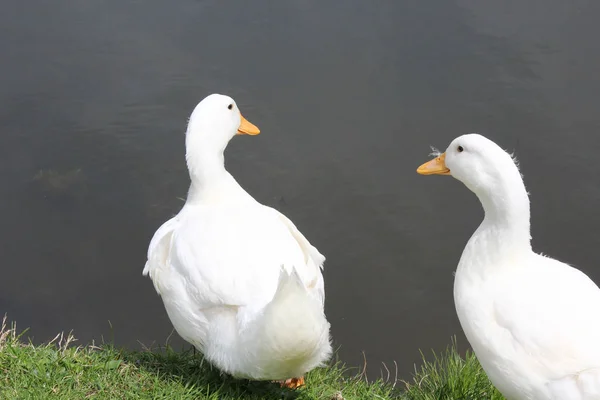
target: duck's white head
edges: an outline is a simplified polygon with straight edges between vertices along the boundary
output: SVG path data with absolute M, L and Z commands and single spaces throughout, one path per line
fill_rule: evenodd
M 461 181 L 478 196 L 486 212 L 486 216 L 494 216 L 506 219 L 519 218 L 529 220 L 529 200 L 521 175 L 513 157 L 492 141 L 479 134 L 466 134 L 453 140 L 445 152 L 434 159 L 420 166 L 416 171 L 421 175 L 450 175 Z
M 195 108 L 190 116 L 186 134 L 186 157 L 191 175 L 198 175 L 210 173 L 212 169 L 224 166 L 223 153 L 229 141 L 237 134 L 257 135 L 261 132 L 257 127 L 245 119 L 238 108 L 236 103 L 231 97 L 218 94 L 211 94 L 201 101 Z

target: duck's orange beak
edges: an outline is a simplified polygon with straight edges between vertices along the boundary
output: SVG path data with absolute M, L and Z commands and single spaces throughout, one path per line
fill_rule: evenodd
M 244 118 L 240 112 L 240 117 L 241 121 L 237 131 L 237 134 L 258 135 L 260 133 L 260 129 L 256 126 Z
M 435 174 L 440 175 L 451 175 L 450 170 L 445 163 L 445 152 L 438 157 L 423 164 L 417 169 L 417 173 L 423 175 L 431 175 Z

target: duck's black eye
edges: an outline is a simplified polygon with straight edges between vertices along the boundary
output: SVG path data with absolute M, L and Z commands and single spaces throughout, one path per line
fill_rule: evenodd
M 462 151 L 464 150 L 462 146 L 459 145 L 457 149 L 459 153 L 460 152 L 464 152 Z
M 229 104 L 228 107 L 229 110 L 232 110 L 233 106 L 233 104 Z

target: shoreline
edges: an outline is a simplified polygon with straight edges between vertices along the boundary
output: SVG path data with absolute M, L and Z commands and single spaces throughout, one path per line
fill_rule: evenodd
M 27 342 L 23 337 L 25 330 L 18 334 L 15 323 L 9 327 L 4 318 L 0 332 L 0 399 L 42 398 L 47 399 L 192 399 L 228 400 L 297 399 L 349 400 L 354 399 L 451 400 L 455 399 L 476 400 L 503 400 L 502 396 L 493 388 L 472 352 L 468 351 L 464 358 L 459 355 L 454 340 L 443 353 L 423 355 L 423 361 L 411 377 L 398 377 L 390 373 L 385 380 L 367 381 L 364 370 L 348 367 L 339 361 L 332 361 L 328 366 L 311 371 L 306 376 L 306 386 L 296 390 L 285 389 L 274 383 L 239 380 L 221 373 L 202 358 L 201 354 L 192 350 L 175 351 L 169 346 L 137 351 L 120 348 L 104 343 L 77 346 L 75 336 L 61 333 L 48 343 L 36 345 Z

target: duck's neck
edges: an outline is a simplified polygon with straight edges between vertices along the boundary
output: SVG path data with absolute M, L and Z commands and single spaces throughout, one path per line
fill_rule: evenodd
M 228 174 L 225 168 L 223 150 L 217 151 L 209 151 L 200 149 L 202 150 L 192 152 L 188 151 L 186 155 L 187 164 L 191 180 L 200 186 L 208 186 L 220 181 L 224 175 Z
M 186 158 L 191 182 L 187 199 L 187 204 L 192 204 L 196 202 L 208 199 L 211 194 L 216 194 L 231 186 L 231 175 L 225 170 L 223 151 L 207 151 L 201 149 L 193 152 L 187 151 Z
M 502 228 L 503 232 L 510 233 L 511 237 L 522 244 L 529 246 L 530 242 L 530 204 L 528 195 L 522 180 L 507 182 L 500 182 L 495 188 L 493 193 L 485 192 L 477 194 L 485 212 L 485 216 L 484 220 L 487 224 Z
M 494 190 L 476 192 L 485 212 L 485 218 L 469 241 L 463 253 L 459 267 L 473 268 L 484 274 L 486 269 L 499 265 L 504 265 L 510 258 L 531 252 L 530 219 L 530 205 L 528 195 L 522 180 L 519 175 L 519 179 L 503 182 L 496 182 Z
M 202 204 L 225 204 L 245 202 L 254 200 L 237 182 L 229 172 L 225 168 L 223 150 L 217 151 L 205 151 L 201 150 L 187 153 L 186 158 L 191 181 L 186 202 L 187 205 Z

